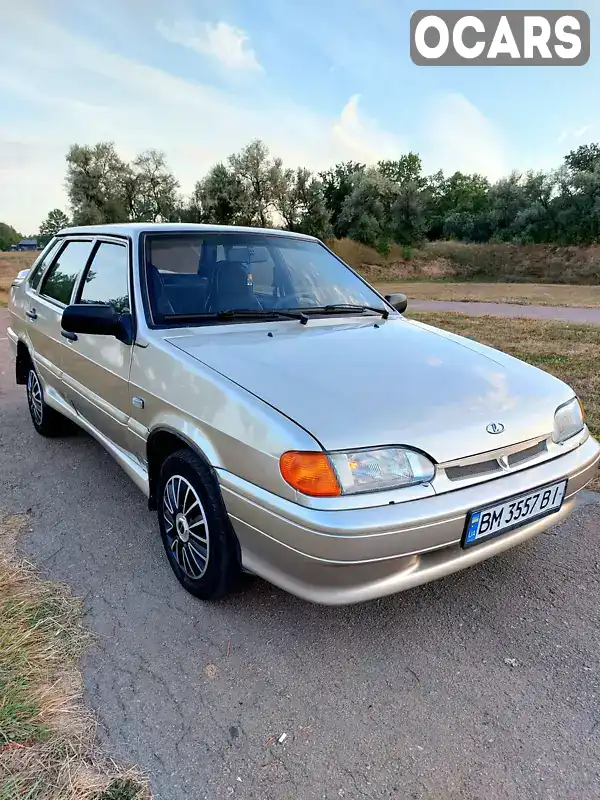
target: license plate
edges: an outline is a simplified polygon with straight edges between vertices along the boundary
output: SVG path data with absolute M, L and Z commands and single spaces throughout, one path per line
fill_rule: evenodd
M 500 535 L 537 519 L 556 512 L 561 508 L 568 480 L 564 480 L 532 490 L 526 493 L 506 499 L 491 506 L 478 510 L 471 511 L 468 516 L 462 543 L 462 548 L 467 548 L 490 538 Z

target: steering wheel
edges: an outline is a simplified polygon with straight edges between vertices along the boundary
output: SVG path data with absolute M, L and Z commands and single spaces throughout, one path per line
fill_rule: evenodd
M 272 308 L 276 310 L 284 308 L 291 308 L 300 307 L 304 305 L 314 307 L 318 305 L 315 301 L 315 297 L 307 293 L 298 293 L 289 295 L 279 298 Z

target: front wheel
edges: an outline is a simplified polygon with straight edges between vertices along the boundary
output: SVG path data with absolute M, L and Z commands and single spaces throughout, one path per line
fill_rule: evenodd
M 38 374 L 33 365 L 30 365 L 27 377 L 27 398 L 29 410 L 33 425 L 38 433 L 44 436 L 59 436 L 65 432 L 69 422 L 59 413 L 45 403 L 42 385 Z
M 225 508 L 216 479 L 208 466 L 190 450 L 183 449 L 168 457 L 163 464 L 159 477 L 157 497 L 158 520 L 163 544 L 170 564 L 177 578 L 184 588 L 193 595 L 204 600 L 216 600 L 228 594 L 235 584 L 241 572 L 238 543 Z

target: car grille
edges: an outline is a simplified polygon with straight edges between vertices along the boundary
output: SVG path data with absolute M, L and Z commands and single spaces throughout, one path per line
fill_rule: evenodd
M 449 479 L 454 481 L 477 476 L 489 474 L 496 472 L 501 472 L 502 468 L 497 460 L 493 459 L 473 464 L 462 466 L 450 467 L 446 468 L 446 474 Z
M 516 452 L 508 456 L 508 463 L 510 467 L 516 466 L 532 459 L 543 453 L 546 453 L 548 449 L 546 440 L 543 440 L 532 446 Z
M 508 471 L 517 467 L 521 467 L 534 460 L 542 458 L 547 454 L 548 450 L 547 438 L 545 438 L 532 442 L 527 442 L 497 451 L 485 453 L 440 466 L 449 481 L 458 482 L 476 478 L 492 477 L 496 474 Z

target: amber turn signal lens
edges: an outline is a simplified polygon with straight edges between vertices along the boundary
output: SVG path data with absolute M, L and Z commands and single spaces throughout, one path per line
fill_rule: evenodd
M 329 497 L 341 495 L 341 489 L 332 466 L 328 458 L 324 453 L 290 451 L 283 454 L 280 459 L 280 468 L 283 478 L 294 488 L 306 495 L 317 497 Z

